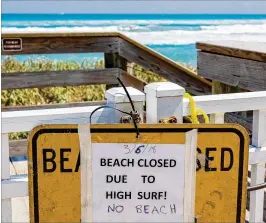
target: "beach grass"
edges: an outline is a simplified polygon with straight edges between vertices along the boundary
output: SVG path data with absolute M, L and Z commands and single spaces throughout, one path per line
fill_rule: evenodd
M 105 85 L 85 85 L 81 86 L 52 87 L 43 88 L 21 89 L 3 90 L 1 96 L 1 107 L 16 106 L 23 106 L 47 104 L 68 103 L 74 102 L 97 101 L 104 100 L 104 95 L 106 87 Z M 81 64 L 74 61 L 69 62 L 63 61 L 54 61 L 47 59 L 41 59 L 33 60 L 31 59 L 21 62 L 11 57 L 8 57 L 3 60 L 1 65 L 2 69 L 2 72 L 22 72 L 45 71 L 68 70 L 83 70 L 95 68 L 104 68 L 104 61 L 100 60 L 95 63 L 91 63 L 85 59 Z M 134 64 L 132 67 L 133 75 L 142 80 L 148 83 L 162 81 L 166 81 L 165 79 L 145 69 L 138 65 Z M 27 133 L 10 133 L 10 139 L 19 139 L 27 137 Z M 192 69 L 196 70 L 192 67 L 188 67 Z

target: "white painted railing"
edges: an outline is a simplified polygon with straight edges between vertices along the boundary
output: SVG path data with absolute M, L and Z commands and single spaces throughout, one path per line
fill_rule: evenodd
M 18 111 L 6 112 L 2 112 L 2 175 L 1 173 L 2 179 L 1 183 L 2 187 L 2 213 L 1 218 L 2 222 L 24 222 L 29 220 L 29 212 L 28 201 L 27 199 L 26 204 L 19 206 L 20 210 L 12 210 L 11 198 L 24 197 L 28 196 L 28 175 L 10 175 L 9 146 L 8 133 L 15 132 L 31 131 L 35 126 L 43 124 L 76 124 L 89 123 L 90 115 L 98 106 L 87 106 L 85 107 L 80 107 L 62 108 L 54 109 Z M 123 89 L 119 88 L 114 88 L 107 91 L 105 96 L 107 100 L 107 104 L 118 109 L 128 112 L 132 110 L 128 99 Z M 122 114 L 110 108 L 104 108 L 95 112 L 91 118 L 92 123 L 118 123 Z M 143 119 L 143 106 L 145 99 L 145 95 L 141 92 L 131 87 L 127 88 L 135 107 L 140 113 L 141 118 Z M 24 213 L 25 217 L 20 213 Z M 26 201 L 23 199 L 22 203 Z
M 42 124 L 75 124 L 88 123 L 90 114 L 97 106 L 92 106 L 88 107 L 82 107 L 51 109 L 30 111 L 6 112 L 2 112 L 2 214 L 2 222 L 10 222 L 15 221 L 20 218 L 16 216 L 23 210 L 12 210 L 11 205 L 11 198 L 28 196 L 28 180 L 27 175 L 21 176 L 10 176 L 9 163 L 9 148 L 8 133 L 12 132 L 31 131 L 33 127 Z M 197 107 L 201 109 L 208 114 L 212 114 L 211 119 L 213 123 L 224 123 L 224 113 L 229 112 L 253 110 L 253 129 L 252 144 L 250 148 L 249 164 L 251 165 L 251 185 L 259 184 L 264 182 L 266 155 L 266 90 L 260 92 L 242 93 L 221 95 L 199 96 L 194 97 Z M 149 84 L 145 87 L 146 99 L 146 115 L 147 123 L 158 123 L 159 119 L 174 116 L 178 117 L 179 122 L 182 122 L 182 117 L 189 114 L 189 103 L 188 99 L 183 98 L 184 92 L 183 88 L 175 84 L 166 82 Z M 251 192 L 250 205 L 250 222 L 263 222 L 264 189 Z M 113 88 L 106 92 L 107 102 L 119 109 L 126 111 L 132 111 L 129 102 L 121 88 Z M 118 123 L 122 114 L 110 109 L 101 109 L 94 114 L 92 118 L 92 123 Z M 129 92 L 137 110 L 143 115 L 143 103 L 145 100 L 145 95 L 137 90 L 128 87 Z M 25 213 L 29 213 L 26 209 Z

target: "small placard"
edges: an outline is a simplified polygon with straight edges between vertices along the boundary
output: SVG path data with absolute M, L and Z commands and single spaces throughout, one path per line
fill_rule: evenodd
M 6 38 L 2 39 L 2 50 L 5 51 L 21 51 L 22 49 L 22 39 L 18 38 Z

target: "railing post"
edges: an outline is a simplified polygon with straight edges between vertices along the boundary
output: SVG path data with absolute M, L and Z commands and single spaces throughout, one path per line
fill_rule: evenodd
M 131 112 L 132 108 L 129 100 L 126 94 L 126 93 L 122 87 L 115 87 L 117 88 L 112 88 L 106 91 L 105 96 L 107 100 L 107 105 L 109 105 L 123 111 L 127 112 Z M 136 89 L 131 87 L 126 88 L 130 96 L 135 108 L 139 113 L 142 121 L 143 123 L 143 111 L 145 98 L 145 94 L 142 92 Z M 114 111 L 114 116 L 112 116 L 112 120 L 109 121 L 112 123 L 119 123 L 122 116 L 126 115 L 118 111 Z
M 183 122 L 183 97 L 185 92 L 184 88 L 176 84 L 169 82 L 158 82 L 156 83 L 152 83 L 145 86 L 144 90 L 146 94 L 146 109 L 147 123 L 157 123 L 162 118 L 167 118 L 171 116 L 176 116 L 178 124 Z
M 211 114 L 210 117 L 210 123 L 215 124 L 224 124 L 224 113 L 214 113 L 216 114 Z
M 254 111 L 253 112 L 253 116 L 252 145 L 258 147 L 265 147 L 266 145 L 266 111 L 258 110 Z M 263 222 L 264 202 L 264 191 L 262 188 L 261 190 L 253 191 L 250 192 L 250 221 L 248 222 L 254 223 Z M 259 164 L 255 164 L 251 165 L 251 186 L 254 185 L 264 183 L 265 169 L 265 163 L 257 163 Z
M 8 134 L 6 133 L 1 135 L 2 139 L 1 152 L 1 167 L 2 165 L 1 172 L 1 181 L 10 179 L 10 171 L 9 152 L 9 143 Z M 5 199 L 1 200 L 2 207 L 1 214 L 1 222 L 12 222 L 12 214 L 11 199 L 9 198 L 7 199 Z

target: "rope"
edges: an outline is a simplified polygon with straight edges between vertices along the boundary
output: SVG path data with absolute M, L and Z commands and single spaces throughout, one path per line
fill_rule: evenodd
M 206 124 L 209 124 L 209 118 L 205 112 L 204 114 L 204 111 L 200 109 L 198 109 L 196 108 L 196 104 L 192 96 L 187 93 L 186 94 L 185 92 L 184 97 L 189 99 L 190 105 L 190 117 L 186 117 L 194 124 L 199 124 L 198 117 L 196 116 L 200 115 L 204 115 L 203 116 Z

